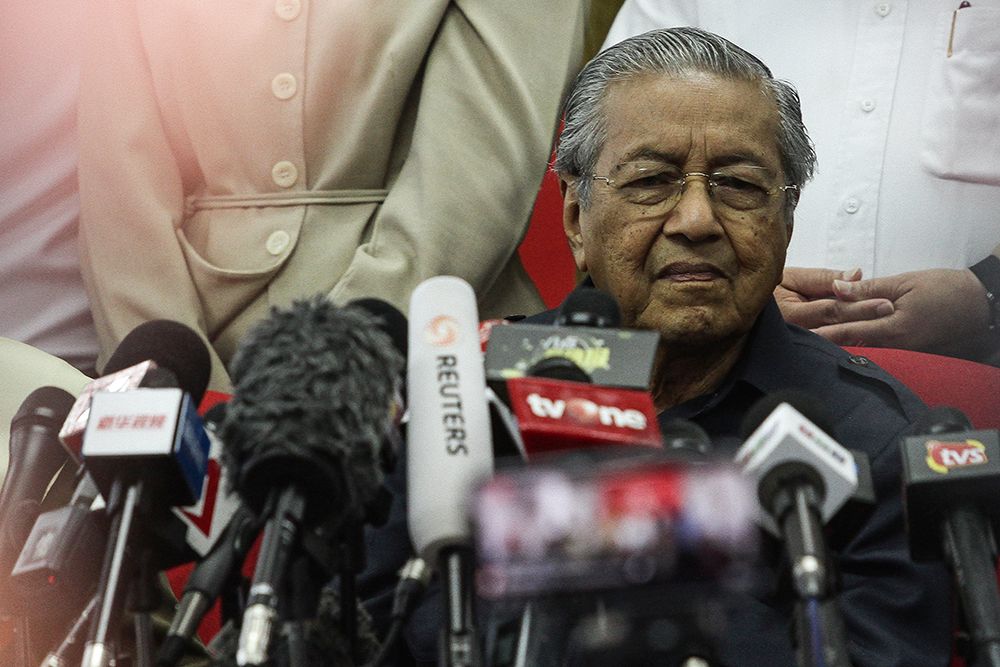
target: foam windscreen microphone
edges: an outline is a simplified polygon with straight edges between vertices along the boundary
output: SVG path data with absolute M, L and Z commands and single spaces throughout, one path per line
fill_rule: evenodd
M 322 523 L 330 533 L 364 520 L 373 501 L 377 499 L 384 474 L 382 448 L 403 362 L 391 341 L 369 312 L 360 307 L 338 307 L 318 296 L 285 309 L 275 309 L 246 335 L 229 368 L 235 390 L 218 433 L 226 444 L 225 458 L 236 473 L 238 491 L 250 508 L 263 517 L 269 514 L 236 656 L 240 665 L 265 663 L 286 570 L 300 532 Z

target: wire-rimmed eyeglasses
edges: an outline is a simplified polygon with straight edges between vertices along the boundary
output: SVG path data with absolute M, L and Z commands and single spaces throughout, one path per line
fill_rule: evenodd
M 705 178 L 710 199 L 716 203 L 737 211 L 749 211 L 763 208 L 769 205 L 774 197 L 789 191 L 797 195 L 798 185 L 787 184 L 770 187 L 765 183 L 766 173 L 764 167 L 745 165 L 722 169 L 711 173 L 699 172 L 683 172 L 673 165 L 655 162 L 629 162 L 616 167 L 614 176 L 591 175 L 591 179 L 604 182 L 628 202 L 647 207 L 655 207 L 656 212 L 665 212 L 673 208 L 680 199 L 688 180 L 692 177 Z

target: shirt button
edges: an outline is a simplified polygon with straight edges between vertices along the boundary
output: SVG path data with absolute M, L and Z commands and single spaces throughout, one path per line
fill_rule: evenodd
M 271 83 L 272 92 L 279 100 L 287 100 L 294 96 L 297 90 L 297 82 L 295 77 L 289 73 L 280 73 L 274 77 Z
M 884 18 L 891 12 L 892 7 L 890 3 L 880 3 L 875 6 L 875 11 L 877 15 Z
M 871 99 L 866 99 L 861 102 L 860 107 L 864 112 L 868 113 L 872 111 L 876 108 L 876 102 Z
M 286 231 L 280 230 L 272 233 L 266 241 L 266 248 L 269 253 L 276 256 L 281 254 L 287 247 L 290 241 L 290 236 Z
M 278 17 L 286 21 L 291 21 L 298 17 L 301 10 L 301 0 L 277 0 L 275 7 L 275 12 Z
M 279 161 L 272 167 L 272 178 L 275 184 L 283 188 L 288 188 L 295 184 L 298 176 L 297 169 L 293 163 L 288 161 Z
M 856 213 L 860 207 L 860 202 L 855 198 L 848 198 L 844 203 L 844 209 L 847 213 L 852 214 Z

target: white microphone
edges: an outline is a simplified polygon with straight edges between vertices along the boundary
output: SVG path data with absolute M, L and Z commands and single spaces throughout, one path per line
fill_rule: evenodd
M 755 483 L 762 511 L 760 521 L 765 528 L 782 539 L 791 567 L 792 582 L 798 597 L 795 610 L 798 664 L 825 664 L 835 667 L 849 666 L 846 633 L 838 606 L 822 527 L 852 496 L 858 488 L 858 470 L 852 454 L 789 403 L 800 405 L 805 409 L 811 408 L 809 396 L 800 396 L 792 401 L 790 393 L 789 402 L 780 402 L 750 435 L 737 453 L 735 460 Z M 774 403 L 779 395 L 772 395 L 763 399 L 748 415 L 748 419 Z M 816 405 L 814 418 L 822 421 L 822 405 Z
M 473 290 L 463 279 L 450 276 L 439 276 L 423 281 L 412 293 L 409 314 L 409 354 L 407 376 L 409 407 L 407 476 L 408 480 L 408 518 L 411 537 L 418 555 L 431 563 L 442 546 L 468 543 L 470 538 L 467 510 L 473 485 L 491 474 L 493 466 L 491 433 L 485 389 L 485 373 L 479 344 L 477 307 Z
M 736 454 L 735 461 L 742 467 L 744 474 L 752 478 L 759 488 L 772 473 L 783 466 L 799 466 L 813 470 L 819 476 L 824 492 L 818 508 L 821 520 L 826 524 L 847 501 L 859 486 L 854 455 L 788 403 L 780 403 L 750 435 Z M 779 537 L 780 531 L 770 511 L 763 508 L 760 519 L 762 527 Z
M 409 312 L 409 350 L 407 380 L 410 418 L 407 433 L 408 526 L 416 552 L 429 563 L 436 564 L 445 582 L 446 623 L 443 633 L 442 664 L 450 666 L 479 664 L 471 606 L 471 533 L 468 516 L 473 487 L 493 472 L 493 455 L 483 360 L 480 347 L 478 314 L 474 291 L 464 280 L 447 275 L 426 279 L 413 290 Z

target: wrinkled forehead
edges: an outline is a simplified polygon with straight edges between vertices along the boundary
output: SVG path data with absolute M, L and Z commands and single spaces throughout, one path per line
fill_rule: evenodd
M 761 80 L 725 78 L 715 74 L 695 71 L 684 75 L 648 73 L 617 79 L 609 84 L 601 103 L 606 133 L 604 145 L 598 157 L 598 166 L 607 169 L 624 162 L 641 159 L 664 160 L 683 167 L 712 168 L 734 164 L 754 164 L 776 172 L 780 171 L 779 117 L 776 103 Z

